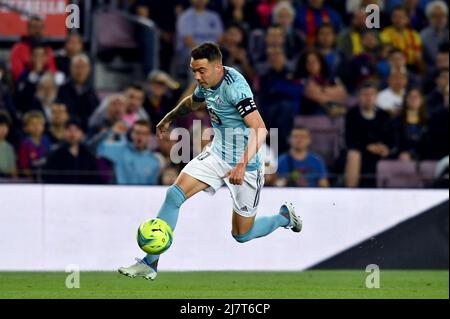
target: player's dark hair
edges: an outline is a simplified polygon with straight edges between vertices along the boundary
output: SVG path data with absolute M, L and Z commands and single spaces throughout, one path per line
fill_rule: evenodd
M 193 49 L 191 53 L 191 57 L 195 60 L 203 59 L 207 59 L 209 61 L 222 61 L 222 54 L 219 47 L 216 43 L 210 42 L 206 42 L 202 44 L 201 44 Z
M 8 113 L 9 112 L 3 111 L 5 110 L 0 110 L 0 125 L 5 125 L 9 127 L 11 127 L 12 123 L 11 118 Z

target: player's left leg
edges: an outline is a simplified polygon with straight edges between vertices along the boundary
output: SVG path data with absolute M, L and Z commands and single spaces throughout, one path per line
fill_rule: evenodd
M 255 238 L 263 237 L 271 233 L 278 228 L 282 227 L 289 228 L 296 232 L 301 231 L 301 221 L 299 217 L 295 215 L 295 211 L 293 205 L 288 203 L 283 204 L 278 213 L 270 216 L 263 216 L 255 218 L 259 202 L 260 195 L 264 182 L 264 170 L 261 169 L 256 171 L 246 172 L 243 185 L 233 185 L 226 181 L 226 183 L 231 193 L 233 200 L 232 235 L 236 241 L 241 243 L 246 242 Z

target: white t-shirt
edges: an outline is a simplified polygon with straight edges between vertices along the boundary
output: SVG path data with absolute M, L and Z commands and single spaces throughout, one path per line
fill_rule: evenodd
M 403 103 L 404 91 L 403 91 L 399 94 L 395 93 L 392 89 L 388 88 L 385 89 L 378 93 L 377 100 L 377 106 L 382 109 L 389 112 L 398 112 L 401 108 Z

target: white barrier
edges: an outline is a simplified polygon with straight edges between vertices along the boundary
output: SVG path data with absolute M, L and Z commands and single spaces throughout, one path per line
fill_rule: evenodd
M 299 189 L 265 188 L 260 199 L 259 215 L 276 214 L 282 201 L 292 201 L 296 206 L 304 221 L 304 229 L 300 235 L 280 228 L 269 236 L 243 244 L 236 243 L 231 235 L 231 200 L 227 188 L 222 188 L 214 197 L 203 192 L 190 199 L 182 206 L 173 246 L 161 259 L 159 269 L 168 271 L 233 270 L 302 270 L 308 268 L 441 202 L 448 199 L 448 190 L 395 190 Z M 165 187 L 42 185 L 0 185 L 0 270 L 64 270 L 68 264 L 78 264 L 81 270 L 114 270 L 119 266 L 133 262 L 135 256 L 142 257 L 142 253 L 137 246 L 135 236 L 138 224 L 145 219 L 155 216 L 165 196 Z

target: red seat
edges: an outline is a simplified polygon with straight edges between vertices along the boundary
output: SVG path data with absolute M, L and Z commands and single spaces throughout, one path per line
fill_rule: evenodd
M 377 186 L 385 188 L 418 188 L 425 187 L 419 170 L 419 164 L 416 162 L 410 162 L 395 160 L 382 160 L 377 163 Z

